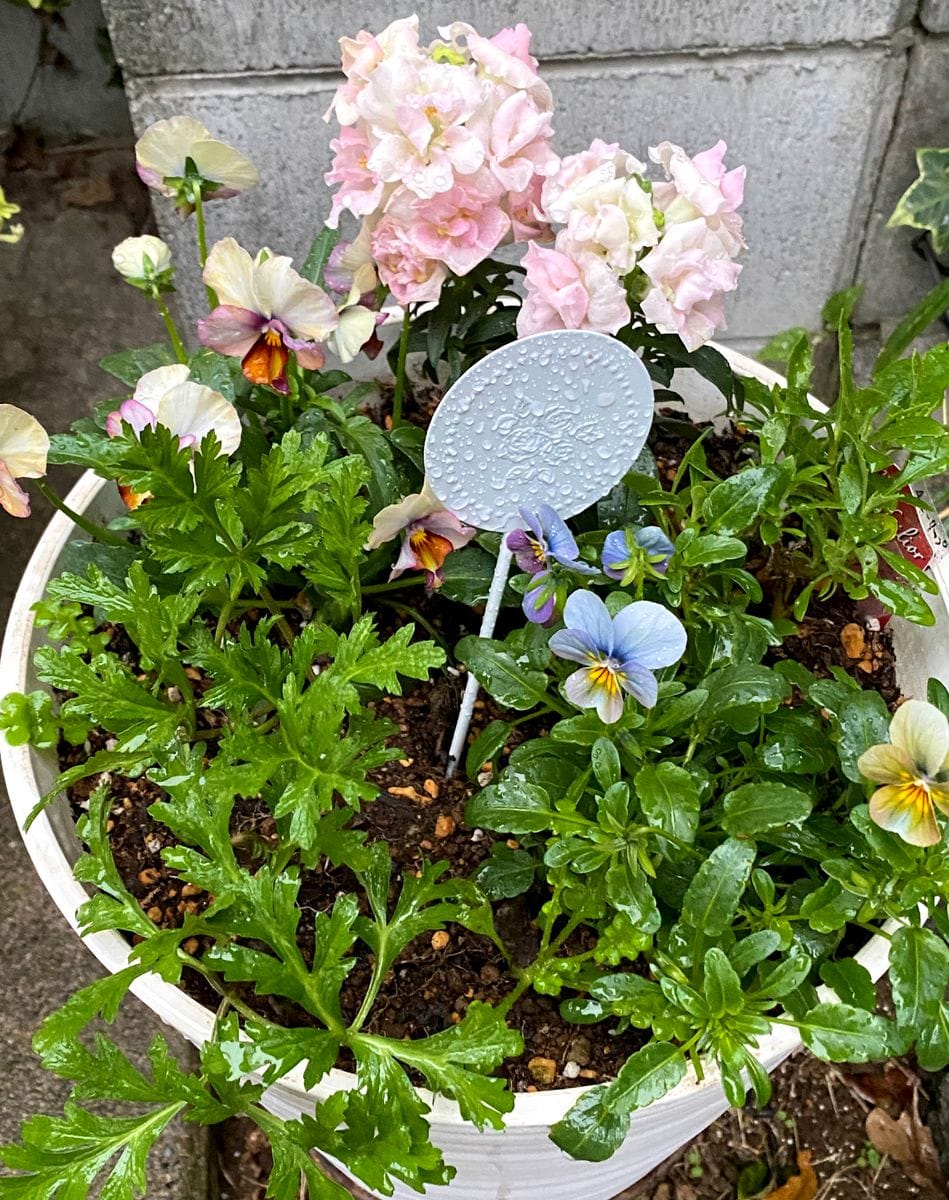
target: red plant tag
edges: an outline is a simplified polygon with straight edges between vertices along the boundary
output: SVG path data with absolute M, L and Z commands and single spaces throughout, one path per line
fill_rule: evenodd
M 949 553 L 949 538 L 931 500 L 925 490 L 908 485 L 902 489 L 904 494 L 922 499 L 927 507 L 919 508 L 907 502 L 901 502 L 894 513 L 898 527 L 896 536 L 886 548 L 901 556 L 922 570 L 927 569 L 931 563 L 943 560 Z M 860 603 L 859 608 L 870 630 L 884 629 L 893 615 L 877 598 L 870 597 Z M 899 578 L 898 574 L 882 560 L 878 566 L 881 577 L 894 580 Z M 895 474 L 899 468 L 890 467 L 885 474 Z

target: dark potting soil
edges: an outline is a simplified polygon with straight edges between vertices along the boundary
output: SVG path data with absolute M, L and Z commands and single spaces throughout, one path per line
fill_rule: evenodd
M 463 672 L 447 670 L 431 685 L 379 701 L 377 709 L 399 727 L 392 741 L 402 755 L 372 775 L 381 792 L 353 821 L 373 841 L 385 841 L 393 860 L 393 886 L 425 861 L 447 861 L 447 875 L 468 878 L 489 853 L 496 836 L 465 824 L 465 803 L 481 784 L 460 773 L 452 780 L 445 779 L 447 748 L 464 682 Z M 367 1026 L 374 1032 L 395 1038 L 427 1036 L 460 1021 L 473 1000 L 498 1004 L 514 985 L 505 960 L 491 941 L 454 924 L 440 933 L 423 935 L 408 946 L 384 982 Z M 527 993 L 513 1006 L 508 1021 L 524 1035 L 525 1053 L 498 1069 L 516 1091 L 574 1086 L 610 1079 L 644 1039 L 637 1031 L 614 1037 L 607 1025 L 577 1026 L 561 1020 L 556 999 Z M 161 850 L 175 842 L 169 830 L 150 816 L 147 809 L 164 795 L 150 780 L 111 776 L 110 844 L 120 875 L 151 921 L 164 928 L 178 926 L 187 914 L 200 912 L 211 900 L 206 893 L 182 881 L 162 863 Z M 773 651 L 773 657 L 793 657 L 823 678 L 838 666 L 893 705 L 898 700 L 889 635 L 866 630 L 853 602 L 839 592 L 824 605 L 814 606 L 795 636 Z M 535 956 L 540 937 L 534 919 L 547 895 L 539 889 L 496 906 L 497 929 L 516 963 L 526 966 Z M 235 805 L 231 835 L 241 861 L 251 870 L 277 840 L 275 822 L 262 800 L 242 798 Z M 682 414 L 663 411 L 649 440 L 662 479 L 668 483 L 696 433 Z M 412 595 L 412 605 L 450 646 L 477 623 L 470 610 L 436 595 Z M 340 892 L 355 890 L 355 880 L 346 869 L 305 871 L 299 901 L 306 910 L 328 912 Z M 731 427 L 705 436 L 708 463 L 723 477 L 735 473 L 753 452 L 748 437 Z M 241 1000 L 268 1018 L 291 1026 L 312 1024 L 309 1014 L 279 997 L 257 997 L 249 984 L 239 989 Z M 351 1017 L 358 1011 L 372 967 L 365 947 L 342 993 L 344 1013 Z M 85 747 L 60 746 L 64 770 L 107 745 L 106 734 L 94 731 Z M 186 971 L 182 987 L 201 1002 L 216 1008 L 220 999 L 202 976 Z M 377 615 L 383 635 L 414 616 L 397 602 L 380 604 Z M 68 796 L 78 817 L 102 778 L 96 776 L 73 785 Z M 472 738 L 491 719 L 504 715 L 489 697 L 477 703 Z M 112 627 L 112 648 L 135 667 L 135 649 L 123 630 Z M 498 771 L 516 742 L 544 731 L 527 725 L 518 729 L 492 766 Z M 300 922 L 303 953 L 312 953 L 313 922 Z M 760 553 L 756 566 L 766 593 L 769 585 L 768 560 Z M 205 945 L 197 937 L 184 944 L 187 952 L 200 956 Z M 199 695 L 211 682 L 189 669 Z M 202 710 L 202 721 L 213 728 L 219 715 Z M 574 952 L 587 948 L 579 939 L 566 948 Z

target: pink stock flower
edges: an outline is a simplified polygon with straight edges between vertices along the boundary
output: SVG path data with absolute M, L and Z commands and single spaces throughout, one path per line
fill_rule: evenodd
M 745 246 L 742 230 L 742 221 L 736 211 L 743 199 L 746 169 L 743 165 L 726 172 L 723 161 L 727 147 L 723 140 L 719 140 L 713 147 L 690 158 L 681 147 L 667 141 L 648 149 L 651 160 L 662 165 L 670 182 L 655 184 L 653 193 L 657 207 L 665 214 L 667 224 L 689 222 L 701 216 L 721 238 L 729 254 L 733 256 Z
M 464 275 L 489 256 L 502 240 L 510 227 L 509 219 L 498 206 L 498 191 L 488 173 L 482 173 L 478 179 L 460 181 L 449 191 L 412 205 L 413 214 L 409 229 L 410 235 L 418 249 L 425 258 L 442 262 L 455 274 Z
M 522 337 L 539 332 L 561 329 L 584 329 L 613 334 L 630 321 L 630 312 L 624 291 L 615 274 L 602 258 L 588 251 L 578 251 L 567 242 L 562 243 L 563 248 L 544 248 L 532 241 L 524 256 L 526 298 L 517 319 L 517 334 Z
M 329 142 L 334 154 L 331 169 L 323 175 L 327 184 L 338 183 L 342 185 L 333 197 L 330 216 L 325 223 L 331 228 L 337 228 L 342 210 L 347 210 L 358 218 L 374 213 L 379 206 L 385 191 L 385 184 L 367 167 L 370 147 L 366 134 L 360 130 L 343 126 L 340 131 L 340 137 Z
M 341 54 L 341 68 L 348 81 L 338 88 L 327 115 L 334 113 L 342 126 L 354 124 L 359 115 L 355 105 L 356 99 L 383 58 L 393 54 L 413 56 L 419 54 L 418 37 L 418 16 L 393 21 L 378 37 L 362 29 L 355 38 L 344 37 L 339 39 Z
M 549 144 L 552 134 L 551 111 L 539 108 L 534 99 L 524 91 L 516 91 L 502 99 L 490 117 L 490 123 L 484 132 L 488 164 L 499 184 L 506 190 L 520 192 L 528 188 L 534 176 L 550 176 L 558 169 L 560 161 Z
M 526 189 L 516 192 L 510 192 L 502 199 L 511 221 L 510 240 L 516 243 L 535 241 L 549 242 L 553 240 L 553 231 L 544 213 L 541 203 L 541 194 L 544 181 L 543 176 L 535 175 Z
M 529 52 L 532 34 L 524 23 L 502 30 L 491 38 L 480 35 L 469 23 L 458 21 L 449 26 L 439 27 L 439 32 L 446 40 L 456 43 L 463 38 L 471 59 L 480 69 L 480 73 L 513 89 L 536 90 L 549 94 L 549 90 L 537 74 L 538 62 Z
M 396 203 L 381 219 L 371 235 L 371 247 L 379 277 L 400 304 L 437 300 L 447 273 L 445 264 L 424 254 L 416 242 L 413 214 L 407 202 L 401 205 Z
M 567 234 L 572 242 L 603 257 L 621 276 L 634 268 L 638 252 L 658 242 L 659 235 L 651 196 L 641 183 L 645 165 L 618 147 L 596 138 L 587 151 L 564 158 L 559 169 L 543 186 L 542 205 L 548 218 L 566 226 Z
M 694 350 L 708 341 L 717 328 L 724 328 L 724 293 L 735 289 L 741 266 L 732 261 L 719 235 L 700 218 L 681 224 L 674 224 L 668 227 L 661 240 L 641 261 L 639 265 L 653 284 L 642 303 L 643 315 L 662 332 L 678 334 L 689 351 Z

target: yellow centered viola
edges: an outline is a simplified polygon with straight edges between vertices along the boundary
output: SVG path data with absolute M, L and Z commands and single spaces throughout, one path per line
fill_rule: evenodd
M 897 710 L 890 724 L 890 742 L 872 746 L 858 760 L 858 769 L 867 779 L 882 785 L 876 789 L 869 802 L 870 817 L 880 826 L 915 846 L 930 846 L 939 842 L 942 836 L 935 811 L 949 816 L 949 719 L 934 705 L 919 700 L 908 700 Z

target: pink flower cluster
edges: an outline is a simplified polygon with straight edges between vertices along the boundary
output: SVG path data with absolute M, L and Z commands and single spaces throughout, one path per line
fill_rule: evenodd
M 362 220 L 369 231 L 371 251 L 380 278 L 401 304 L 436 300 L 448 272 L 464 275 L 489 256 L 501 242 L 543 237 L 548 232 L 538 210 L 544 179 L 556 173 L 560 162 L 550 147 L 552 98 L 529 51 L 531 32 L 522 23 L 486 39 L 462 21 L 440 29 L 441 38 L 427 47 L 420 46 L 417 16 L 393 22 L 378 36 L 365 32 L 341 40 L 344 81 L 337 92 L 330 109 L 341 125 L 326 183 L 338 185 L 328 223 L 336 228 L 343 210 Z
M 662 332 L 677 334 L 689 350 L 699 348 L 724 324 L 724 295 L 735 288 L 741 268 L 733 259 L 744 247 L 741 219 L 736 211 L 743 198 L 745 167 L 726 171 L 723 160 L 726 147 L 723 141 L 691 159 L 681 148 L 667 141 L 649 149 L 650 159 L 664 168 L 666 180 L 652 184 L 645 179 L 646 166 L 617 146 L 596 139 L 587 151 L 564 158 L 558 171 L 543 182 L 540 201 L 541 218 L 561 227 L 551 248 L 530 244 L 524 258 L 526 297 L 517 322 L 520 336 L 553 329 L 587 329 L 614 334 L 632 319 L 625 280 L 637 267 L 647 288 L 641 304 L 644 318 Z

